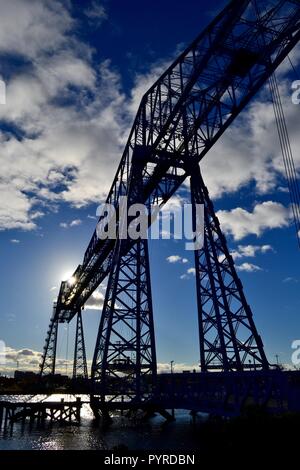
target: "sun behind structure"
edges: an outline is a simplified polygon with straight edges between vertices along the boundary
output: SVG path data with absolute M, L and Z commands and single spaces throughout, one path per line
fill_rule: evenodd
M 71 286 L 75 284 L 76 280 L 75 276 L 72 275 L 74 274 L 70 271 L 66 272 L 62 277 L 62 281 L 66 282 Z

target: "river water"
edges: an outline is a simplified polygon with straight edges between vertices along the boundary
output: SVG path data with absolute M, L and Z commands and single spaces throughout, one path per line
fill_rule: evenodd
M 168 450 L 194 450 L 200 447 L 195 431 L 195 426 L 189 413 L 183 410 L 176 411 L 176 421 L 168 423 L 158 415 L 144 422 L 138 419 L 134 420 L 119 416 L 115 416 L 111 425 L 105 430 L 94 421 L 89 405 L 84 404 L 81 411 L 81 423 L 77 425 L 61 425 L 57 423 L 51 424 L 47 422 L 43 428 L 38 427 L 35 423 L 31 428 L 28 421 L 23 425 L 17 422 L 13 426 L 0 431 L 0 450 L 112 450 L 120 446 L 125 446 L 131 450 L 149 450 L 153 449 Z M 198 415 L 196 426 L 200 426 L 205 418 Z

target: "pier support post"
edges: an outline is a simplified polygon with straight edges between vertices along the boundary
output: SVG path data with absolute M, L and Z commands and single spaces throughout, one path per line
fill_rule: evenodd
M 1 405 L 0 408 L 0 431 L 2 428 L 3 413 L 3 405 Z

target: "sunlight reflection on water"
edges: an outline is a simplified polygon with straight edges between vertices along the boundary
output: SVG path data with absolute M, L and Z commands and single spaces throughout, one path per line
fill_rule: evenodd
M 29 424 L 15 423 L 13 429 L 0 432 L 0 449 L 32 449 L 39 450 L 106 449 L 111 449 L 122 444 L 131 449 L 192 449 L 199 446 L 197 440 L 195 430 L 191 423 L 191 416 L 187 412 L 179 410 L 176 414 L 176 421 L 166 424 L 164 419 L 158 415 L 145 422 L 130 420 L 120 416 L 115 417 L 111 426 L 105 430 L 95 423 L 92 412 L 88 404 L 84 404 L 82 408 L 80 425 L 63 425 L 46 423 L 45 428 L 38 428 L 34 425 L 31 429 Z M 45 400 L 58 401 L 63 397 L 65 401 L 76 401 L 76 395 L 53 395 L 49 397 L 44 395 L 33 397 L 21 397 L 29 401 Z M 10 396 L 9 400 L 22 401 L 20 396 Z M 88 401 L 88 396 L 80 395 L 82 401 Z M 198 426 L 204 418 L 200 416 Z

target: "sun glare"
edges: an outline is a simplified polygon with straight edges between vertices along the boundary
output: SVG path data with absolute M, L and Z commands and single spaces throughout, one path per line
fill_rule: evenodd
M 72 272 L 70 271 L 66 272 L 62 277 L 62 281 L 67 282 L 70 286 L 75 284 L 76 280 L 76 278 L 74 277 Z
M 69 285 L 71 286 L 75 284 L 76 280 L 77 279 L 73 276 L 71 276 L 67 281 L 68 285 Z

